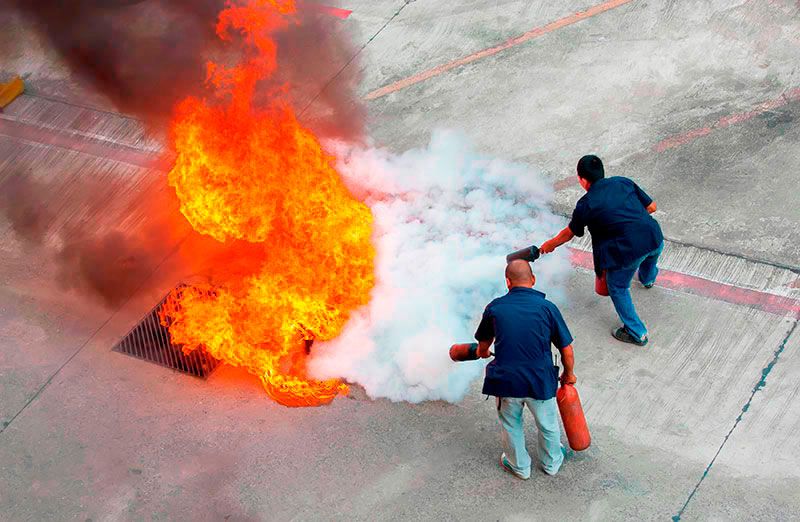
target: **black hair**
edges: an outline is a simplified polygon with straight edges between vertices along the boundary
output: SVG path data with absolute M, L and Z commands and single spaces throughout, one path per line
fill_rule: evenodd
M 604 178 L 604 169 L 602 161 L 595 155 L 584 155 L 579 161 L 577 165 L 577 170 L 578 176 L 591 183 L 603 178 Z

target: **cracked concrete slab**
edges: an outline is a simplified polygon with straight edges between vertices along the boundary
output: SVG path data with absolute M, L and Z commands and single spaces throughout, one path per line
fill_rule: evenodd
M 719 455 L 681 518 L 685 520 L 731 520 L 745 518 L 755 520 L 792 520 L 797 514 L 797 492 L 800 488 L 800 454 L 797 448 L 795 435 L 800 427 L 800 413 L 798 403 L 800 388 L 796 377 L 800 371 L 800 338 L 796 331 L 787 339 L 783 352 L 764 378 L 763 387 L 754 394 L 752 402 L 747 404 L 740 423 L 726 442 Z

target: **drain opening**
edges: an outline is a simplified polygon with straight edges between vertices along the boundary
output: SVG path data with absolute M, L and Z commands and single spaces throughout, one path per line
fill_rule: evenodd
M 188 355 L 183 352 L 183 345 L 173 344 L 170 339 L 167 328 L 160 323 L 159 314 L 165 305 L 174 307 L 173 295 L 171 291 L 129 332 L 111 350 L 121 353 L 187 374 L 203 378 L 207 378 L 221 362 L 208 354 L 203 346 L 191 351 Z M 178 294 L 185 285 L 179 285 L 177 288 Z

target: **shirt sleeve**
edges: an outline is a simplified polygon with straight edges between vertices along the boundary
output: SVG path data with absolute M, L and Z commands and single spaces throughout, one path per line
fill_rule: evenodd
M 568 226 L 571 231 L 575 236 L 580 237 L 584 236 L 584 230 L 586 226 L 584 208 L 580 200 L 574 209 L 571 220 Z
M 551 306 L 552 317 L 551 326 L 551 341 L 554 346 L 559 349 L 562 349 L 568 346 L 573 342 L 573 338 L 558 308 L 555 305 Z
M 495 336 L 494 325 L 494 320 L 491 313 L 490 306 L 487 306 L 484 312 L 480 323 L 475 333 L 475 339 L 479 341 L 489 341 L 493 340 Z
M 642 204 L 645 208 L 649 206 L 654 200 L 645 192 L 634 182 L 633 185 L 636 195 Z

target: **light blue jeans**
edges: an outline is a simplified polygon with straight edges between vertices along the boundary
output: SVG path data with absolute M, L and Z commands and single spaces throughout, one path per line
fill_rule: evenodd
M 502 445 L 508 461 L 514 471 L 524 477 L 529 477 L 531 472 L 531 458 L 526 448 L 523 424 L 523 412 L 526 405 L 533 414 L 538 431 L 538 441 L 537 454 L 543 470 L 550 475 L 555 475 L 562 465 L 564 458 L 561 448 L 560 435 L 559 415 L 555 398 L 544 400 L 537 400 L 530 398 L 498 398 L 498 415 L 501 428 Z
M 639 317 L 633 304 L 630 293 L 629 288 L 634 275 L 638 269 L 638 278 L 644 286 L 655 282 L 658 273 L 657 262 L 663 248 L 663 243 L 657 249 L 642 257 L 625 267 L 606 271 L 606 278 L 609 295 L 623 324 L 630 334 L 639 339 L 643 339 L 647 334 L 646 326 Z

